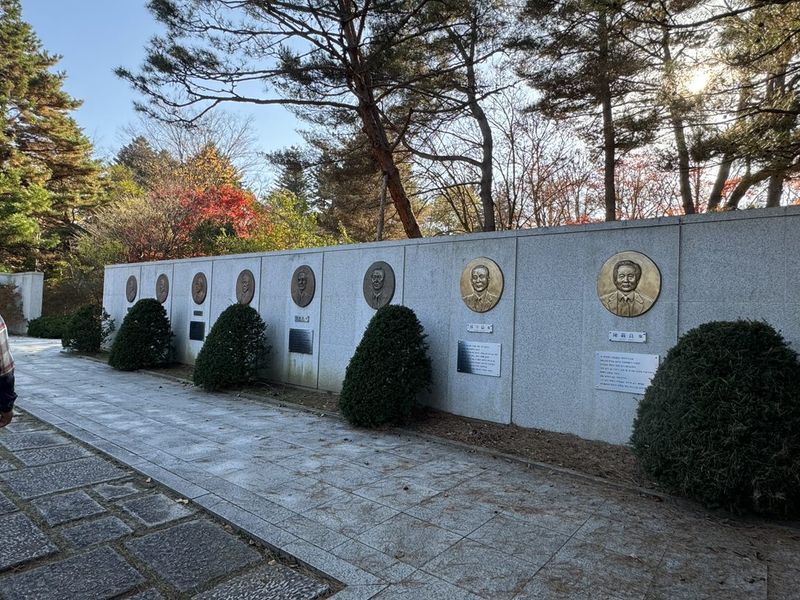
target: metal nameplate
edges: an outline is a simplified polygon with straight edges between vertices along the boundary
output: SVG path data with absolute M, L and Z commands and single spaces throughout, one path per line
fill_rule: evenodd
M 461 373 L 499 377 L 501 368 L 501 344 L 497 343 L 491 343 L 477 342 L 458 340 L 457 367 L 457 371 Z
M 476 333 L 493 333 L 493 324 L 489 323 L 468 323 L 467 326 L 467 332 Z
M 307 329 L 295 329 L 293 328 L 289 330 L 289 352 L 309 355 L 313 354 L 313 330 Z
M 646 332 L 615 331 L 609 331 L 609 341 L 614 342 L 621 342 L 644 343 L 647 341 L 647 336 Z
M 659 355 L 615 352 L 595 352 L 595 388 L 605 390 L 624 392 L 638 394 L 643 394 L 650 383 L 659 365 Z
M 201 310 L 194 310 L 193 312 L 193 316 L 203 316 L 203 311 Z
M 310 321 L 310 316 L 308 315 L 303 316 L 299 315 L 295 315 L 294 318 L 294 322 L 301 323 L 309 323 Z

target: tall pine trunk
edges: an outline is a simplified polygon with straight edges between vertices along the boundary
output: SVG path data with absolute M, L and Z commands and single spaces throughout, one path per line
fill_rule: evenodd
M 696 210 L 691 189 L 690 174 L 690 160 L 683 119 L 673 96 L 669 103 L 670 120 L 673 130 L 678 158 L 680 191 L 683 209 L 685 214 L 694 214 Z M 669 81 L 674 81 L 674 68 L 671 55 L 669 30 L 662 26 L 662 50 L 664 58 L 665 73 Z
M 608 72 L 609 58 L 609 46 L 607 16 L 605 12 L 601 12 L 599 19 L 598 35 L 600 48 L 599 54 L 601 69 L 598 94 L 602 108 L 603 130 L 604 176 L 605 221 L 616 221 L 616 202 L 615 173 L 616 159 L 615 155 L 616 145 L 616 140 L 613 117 L 611 91 Z
M 358 113 L 362 123 L 362 128 L 370 143 L 373 157 L 386 177 L 386 184 L 406 234 L 410 238 L 418 238 L 422 236 L 395 162 L 392 148 L 390 144 L 374 97 L 372 79 L 360 48 L 360 41 L 354 25 L 356 17 L 352 0 L 340 0 L 339 4 L 342 33 L 347 45 L 346 68 L 349 74 L 350 85 L 359 102 Z

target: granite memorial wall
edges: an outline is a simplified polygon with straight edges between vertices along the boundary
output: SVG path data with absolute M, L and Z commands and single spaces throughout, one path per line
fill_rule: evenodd
M 741 318 L 767 320 L 800 351 L 800 206 L 718 214 L 397 241 L 279 252 L 107 266 L 103 305 L 118 324 L 135 301 L 147 296 L 163 303 L 172 323 L 178 360 L 191 364 L 218 315 L 236 301 L 255 307 L 265 320 L 271 350 L 266 376 L 275 381 L 339 392 L 346 367 L 374 310 L 388 303 L 405 304 L 416 312 L 425 329 L 434 371 L 434 388 L 424 401 L 442 410 L 486 420 L 569 433 L 615 443 L 627 442 L 639 400 L 657 365 L 681 333 L 705 321 Z

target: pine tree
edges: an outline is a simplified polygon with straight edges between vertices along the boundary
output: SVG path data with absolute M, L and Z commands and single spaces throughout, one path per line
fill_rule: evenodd
M 529 60 L 519 68 L 520 73 L 541 95 L 535 107 L 549 117 L 560 119 L 584 118 L 587 124 L 584 130 L 589 141 L 598 140 L 604 159 L 605 217 L 608 222 L 616 219 L 615 169 L 619 151 L 638 147 L 651 138 L 656 124 L 656 116 L 653 110 L 639 112 L 629 104 L 630 96 L 638 91 L 635 77 L 649 65 L 631 39 L 632 33 L 642 23 L 630 15 L 638 3 L 615 0 L 528 0 L 521 16 L 531 33 L 517 41 L 517 47 L 528 53 Z
M 44 50 L 29 24 L 22 21 L 20 0 L 0 0 L 0 202 L 3 207 L 0 235 L 10 233 L 11 242 L 0 245 L 0 262 L 11 268 L 34 268 L 51 265 L 67 250 L 78 229 L 78 222 L 96 206 L 97 165 L 90 157 L 91 145 L 69 114 L 81 105 L 62 89 L 65 74 L 49 71 L 61 58 Z

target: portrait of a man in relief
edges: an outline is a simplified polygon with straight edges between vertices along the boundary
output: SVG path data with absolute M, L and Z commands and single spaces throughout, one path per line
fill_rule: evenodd
M 485 256 L 481 256 L 471 260 L 463 267 L 459 282 L 460 295 L 467 308 L 476 313 L 484 313 L 493 309 L 499 302 L 504 290 L 504 279 L 503 272 L 495 261 Z
M 391 267 L 388 263 L 381 261 L 377 261 L 370 266 L 365 273 L 363 281 L 363 293 L 365 300 L 370 307 L 376 309 L 386 305 L 392 300 L 395 289 L 395 284 L 394 273 Z
M 485 264 L 478 264 L 471 269 L 470 276 L 470 283 L 472 292 L 465 296 L 463 296 L 463 300 L 470 309 L 476 312 L 485 312 L 494 307 L 498 300 L 498 296 L 490 292 L 489 288 L 491 281 L 490 269 Z
M 653 304 L 655 300 L 637 289 L 642 276 L 642 266 L 633 260 L 620 260 L 613 267 L 613 283 L 616 289 L 600 297 L 604 306 L 611 312 L 619 316 L 628 317 L 636 317 L 647 311 Z

